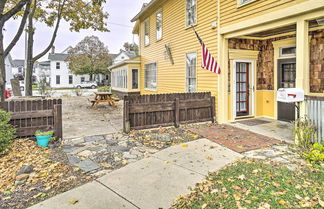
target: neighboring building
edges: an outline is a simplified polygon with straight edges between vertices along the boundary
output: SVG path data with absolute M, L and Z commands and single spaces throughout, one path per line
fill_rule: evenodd
M 13 77 L 12 71 L 13 65 L 13 61 L 11 55 L 9 54 L 5 59 L 5 63 L 6 79 L 6 85 L 10 85 L 10 81 Z
M 34 76 L 35 74 L 36 78 L 37 83 L 44 79 L 45 79 L 47 83 L 50 83 L 51 73 L 50 61 L 45 61 L 41 62 L 36 62 L 34 67 L 35 71 Z
M 324 0 L 291 0 L 287 1 L 265 0 L 212 0 L 208 1 L 198 0 L 151 0 L 131 21 L 136 22 L 133 32 L 139 35 L 140 68 L 138 73 L 139 81 L 139 93 L 144 94 L 183 92 L 195 92 L 210 91 L 216 98 L 216 109 L 217 121 L 221 123 L 248 117 L 267 117 L 282 120 L 294 120 L 296 116 L 294 104 L 277 103 L 277 89 L 283 87 L 295 87 L 302 88 L 307 95 L 324 96 Z M 193 26 L 211 53 L 218 61 L 222 70 L 220 74 L 215 74 L 201 68 L 201 46 L 194 33 Z M 126 93 L 131 91 L 128 85 L 134 80 L 128 66 L 128 71 L 120 76 L 113 76 L 112 83 L 124 83 L 124 88 Z M 305 112 L 305 106 L 302 104 L 302 116 Z M 134 64 L 125 62 L 124 64 Z
M 25 72 L 25 60 L 21 59 L 14 59 L 13 62 L 12 73 L 14 76 L 15 77 L 19 77 L 24 78 Z
M 136 57 L 136 53 L 132 51 L 130 51 L 120 50 L 120 53 L 111 57 L 113 57 L 113 64 L 116 64 L 121 62 L 125 60 L 134 59 L 132 58 Z

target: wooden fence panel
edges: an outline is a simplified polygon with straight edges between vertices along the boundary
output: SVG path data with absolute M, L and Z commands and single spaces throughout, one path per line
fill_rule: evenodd
M 16 134 L 17 138 L 30 137 L 34 136 L 36 130 L 53 130 L 57 138 L 63 138 L 62 127 L 62 99 L 20 99 L 18 100 L 13 100 L 0 103 L 0 108 L 6 111 L 11 113 L 11 118 L 10 122 L 16 129 Z
M 324 142 L 324 97 L 308 96 L 306 96 L 306 114 L 307 116 L 315 126 L 316 127 L 316 131 L 317 137 L 316 142 Z
M 127 132 L 131 129 L 139 129 L 152 128 L 162 126 L 168 126 L 173 125 L 177 127 L 181 124 L 198 122 L 209 121 L 215 121 L 215 97 L 211 96 L 210 92 L 204 92 L 200 93 L 182 93 L 166 94 L 144 95 L 133 95 L 124 97 L 124 131 Z

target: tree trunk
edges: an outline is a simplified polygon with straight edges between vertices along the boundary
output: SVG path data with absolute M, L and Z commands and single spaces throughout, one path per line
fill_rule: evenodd
M 34 8 L 28 18 L 28 28 L 27 47 L 27 58 L 26 62 L 25 81 L 25 96 L 32 96 L 33 94 L 32 89 L 33 65 L 34 67 L 33 52 L 33 47 L 34 41 L 33 37 L 34 37 L 33 18 L 35 10 L 35 2 L 34 4 Z
M 5 61 L 4 49 L 3 42 L 3 27 L 0 27 L 0 102 L 3 102 L 5 99 L 5 94 L 6 78 Z
M 93 81 L 93 74 L 90 74 L 90 76 L 89 80 L 92 81 Z

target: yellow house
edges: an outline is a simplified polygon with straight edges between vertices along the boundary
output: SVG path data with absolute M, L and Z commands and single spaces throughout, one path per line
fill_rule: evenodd
M 195 92 L 210 91 L 216 98 L 216 114 L 218 123 L 233 121 L 243 118 L 266 117 L 282 120 L 295 120 L 295 105 L 277 102 L 277 89 L 282 88 L 302 88 L 307 96 L 324 96 L 324 0 L 318 0 L 157 0 L 153 0 L 149 3 L 144 5 L 142 9 L 132 20 L 135 24 L 133 33 L 139 35 L 140 54 L 139 63 L 139 86 L 138 93 L 143 94 L 151 94 L 181 92 Z M 222 70 L 221 74 L 215 74 L 201 68 L 201 47 L 195 35 L 193 28 L 195 29 L 211 53 L 218 61 Z M 303 115 L 306 105 L 302 105 Z

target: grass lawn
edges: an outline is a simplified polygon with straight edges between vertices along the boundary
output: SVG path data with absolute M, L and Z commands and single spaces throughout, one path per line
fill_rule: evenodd
M 324 208 L 324 170 L 313 169 L 307 166 L 300 167 L 294 171 L 289 170 L 284 166 L 278 163 L 274 163 L 248 160 L 244 160 L 235 163 L 215 173 L 211 173 L 205 181 L 196 185 L 191 194 L 178 198 L 172 208 L 183 208 L 210 209 L 221 208 L 232 209 L 236 208 L 240 209 L 255 208 L 263 209 L 272 208 Z

